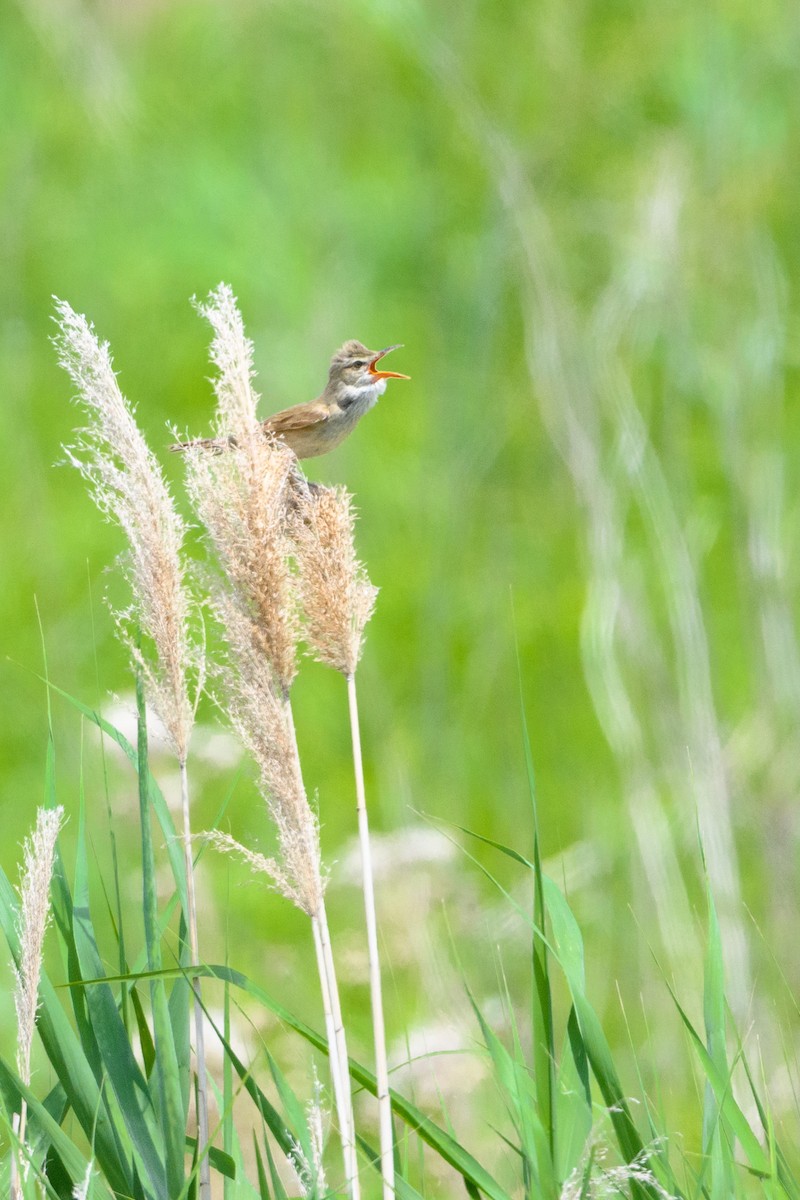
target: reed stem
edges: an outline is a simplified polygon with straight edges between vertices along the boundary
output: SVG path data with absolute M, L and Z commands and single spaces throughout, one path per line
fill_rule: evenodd
M 386 1044 L 371 850 L 366 800 L 355 675 L 351 673 L 347 677 L 348 698 L 356 791 L 358 820 L 369 966 L 369 974 L 379 1116 L 381 1168 L 384 1200 L 391 1200 L 395 1193 L 394 1142 Z
M 333 1086 L 341 1137 L 345 1172 L 351 1200 L 360 1200 L 360 1191 L 354 1118 L 349 1070 L 349 1059 L 338 985 L 323 893 L 321 888 L 318 912 L 311 917 L 324 1008 Z M 303 777 L 291 702 L 286 695 L 283 706 L 300 777 Z
M 12 1114 L 12 1130 L 17 1142 L 16 1146 L 12 1143 L 10 1159 L 9 1190 L 10 1200 L 21 1200 L 22 1195 L 20 1182 L 21 1174 L 20 1170 L 23 1151 L 23 1144 L 27 1107 L 27 1101 L 23 1098 L 21 1102 L 20 1114 Z
M 342 1145 L 345 1174 L 349 1194 L 353 1200 L 360 1200 L 360 1190 L 346 1043 L 326 914 L 323 905 L 319 915 L 311 918 L 324 1010 L 333 1088 Z

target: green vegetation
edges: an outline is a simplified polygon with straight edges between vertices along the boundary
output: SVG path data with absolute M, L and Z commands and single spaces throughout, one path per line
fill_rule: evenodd
M 315 479 L 348 485 L 360 506 L 359 549 L 381 591 L 358 682 L 373 830 L 390 834 L 378 887 L 393 1084 L 511 1189 L 525 1177 L 544 1193 L 583 1148 L 590 1118 L 624 1157 L 640 1139 L 667 1191 L 722 1196 L 735 1187 L 779 1194 L 796 1162 L 796 811 L 800 660 L 797 638 L 797 194 L 792 169 L 800 136 L 797 21 L 786 6 L 470 3 L 461 6 L 356 0 L 338 6 L 238 3 L 103 6 L 23 0 L 0 9 L 2 269 L 0 273 L 0 437 L 4 720 L 0 724 L 0 780 L 6 877 L 15 880 L 21 840 L 34 825 L 47 737 L 42 641 L 50 680 L 120 725 L 135 707 L 130 669 L 101 601 L 121 536 L 96 520 L 76 473 L 56 468 L 76 416 L 50 344 L 53 292 L 96 321 L 152 447 L 171 441 L 166 423 L 204 435 L 212 415 L 204 330 L 187 301 L 226 278 L 235 288 L 255 347 L 264 414 L 319 392 L 331 350 L 350 335 L 376 346 L 400 340 L 411 383 L 388 393 L 344 447 L 310 467 Z M 93 933 L 107 974 L 145 960 L 144 931 L 134 920 L 124 955 L 103 889 L 141 906 L 139 802 L 129 767 L 54 694 L 49 785 L 67 813 L 57 894 L 64 914 L 88 871 Z M 353 1058 L 370 1062 L 370 1028 L 359 897 L 349 883 L 354 804 L 342 680 L 304 663 L 293 697 L 308 789 L 318 791 L 331 914 Z M 241 972 L 308 1027 L 321 1027 L 303 921 L 228 860 L 205 851 L 199 864 L 205 960 Z M 197 775 L 197 829 L 219 825 L 270 853 L 272 842 L 248 767 L 208 731 L 218 718 L 204 701 L 198 743 L 211 747 Z M 245 988 L 251 1031 L 242 1062 L 264 1041 L 301 1103 L 311 1094 L 311 1057 Z M 519 713 L 517 655 L 537 774 L 539 846 L 552 887 L 531 892 L 529 869 L 490 844 L 534 857 Z M 583 1050 L 598 1082 L 593 1108 L 547 1098 L 551 1072 L 585 1086 Z M 162 915 L 180 881 L 180 865 L 155 834 L 156 886 Z M 637 1129 L 606 1127 L 610 1063 Z M 495 1135 L 498 1104 L 470 1105 L 494 1068 L 510 1118 Z M 14 1058 L 11 974 L 0 992 L 3 1060 Z M 34 1049 L 33 1099 L 56 1087 L 41 1041 Z M 65 918 L 51 934 L 53 984 L 69 977 L 55 942 L 77 936 Z M 545 977 L 552 987 L 554 1065 L 531 1030 L 547 1026 Z M 172 806 L 175 772 L 154 744 L 150 763 Z M 474 870 L 448 840 L 453 825 L 473 831 Z M 548 941 L 535 940 L 534 1013 L 528 1020 L 531 914 Z M 428 1195 L 463 1193 L 426 1160 Z M 437 1050 L 437 1076 L 398 1063 Z M 423 1191 L 415 1138 L 409 1139 L 409 1179 Z M 217 1086 L 240 1087 L 220 1064 L 211 1066 Z M 108 838 L 108 803 L 120 867 L 117 877 Z M 178 491 L 181 463 L 162 455 Z

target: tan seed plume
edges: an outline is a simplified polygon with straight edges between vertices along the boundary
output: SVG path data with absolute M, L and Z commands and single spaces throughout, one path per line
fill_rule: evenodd
M 137 425 L 133 409 L 122 394 L 115 375 L 108 342 L 100 342 L 91 324 L 63 301 L 55 301 L 59 333 L 54 340 L 60 361 L 78 388 L 77 400 L 89 420 L 76 445 L 65 449 L 71 462 L 85 478 L 97 507 L 105 517 L 123 528 L 129 548 L 122 560 L 133 596 L 130 609 L 114 613 L 120 633 L 141 667 L 149 700 L 164 724 L 180 763 L 186 761 L 189 737 L 194 717 L 194 703 L 190 700 L 188 681 L 190 671 L 202 675 L 202 652 L 190 633 L 192 612 L 181 556 L 185 526 L 175 507 L 160 468 Z M 143 651 L 132 643 L 130 625 L 137 625 L 151 646 Z
M 343 487 L 303 489 L 293 514 L 291 532 L 298 569 L 299 589 L 304 621 L 304 635 L 313 654 L 318 660 L 349 677 L 354 673 L 362 651 L 364 629 L 373 613 L 378 590 L 370 583 L 365 567 L 356 557 L 354 539 L 355 516 L 351 496 Z
M 39 808 L 34 832 L 24 844 L 24 861 L 21 878 L 18 929 L 20 947 L 18 964 L 14 968 L 16 984 L 14 997 L 17 1020 L 17 1067 L 20 1078 L 28 1086 L 31 1079 L 30 1061 L 38 1006 L 38 994 L 43 954 L 44 939 L 50 917 L 50 890 L 55 854 L 55 845 L 63 820 L 63 807 L 50 809 Z M 9 1194 L 12 1200 L 22 1200 L 20 1180 L 25 1178 L 28 1164 L 23 1151 L 15 1149 L 11 1154 L 9 1176 Z M 13 1113 L 12 1128 L 21 1148 L 26 1145 L 27 1103 L 23 1098 L 18 1115 Z
M 24 843 L 24 860 L 20 888 L 20 910 L 18 928 L 20 943 L 20 961 L 15 970 L 15 1003 L 18 1033 L 17 1044 L 17 1070 L 24 1083 L 30 1084 L 30 1060 L 38 1002 L 38 991 L 42 962 L 44 939 L 50 916 L 50 889 L 57 837 L 63 823 L 64 811 L 62 806 L 50 809 L 39 808 L 34 832 Z
M 210 355 L 219 372 L 214 384 L 218 403 L 216 421 L 218 431 L 235 437 L 236 444 L 228 454 L 215 456 L 196 448 L 187 457 L 187 485 L 194 508 L 204 526 L 242 612 L 252 620 L 258 639 L 283 692 L 287 694 L 297 671 L 296 652 L 298 625 L 286 535 L 287 495 L 296 461 L 288 447 L 264 437 L 256 416 L 257 397 L 252 388 L 252 345 L 244 335 L 241 318 L 231 291 L 222 284 L 200 310 L 215 330 Z
M 242 609 L 232 594 L 226 590 L 217 596 L 215 608 L 225 633 L 229 658 L 221 674 L 222 702 L 228 717 L 259 768 L 262 795 L 277 830 L 280 860 L 266 859 L 248 850 L 241 851 L 253 868 L 266 871 L 280 891 L 310 917 L 319 916 L 324 889 L 321 864 L 318 821 L 308 801 L 303 783 L 292 730 L 290 712 L 278 687 L 269 662 L 262 652 L 263 630 Z
M 256 374 L 253 359 L 253 343 L 246 335 L 235 295 L 229 285 L 221 283 L 210 294 L 206 303 L 196 302 L 197 311 L 210 323 L 214 334 L 210 352 L 211 360 L 217 371 L 213 384 L 217 400 L 215 428 L 220 439 L 232 438 L 238 443 L 245 441 L 259 429 L 257 410 L 259 398 L 252 384 Z

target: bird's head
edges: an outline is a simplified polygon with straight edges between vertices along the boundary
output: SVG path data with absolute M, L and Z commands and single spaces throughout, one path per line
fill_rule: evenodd
M 391 351 L 401 347 L 397 344 L 376 352 L 369 350 L 357 340 L 349 340 L 333 355 L 329 375 L 329 384 L 336 386 L 342 385 L 348 389 L 361 390 L 376 388 L 381 392 L 385 387 L 385 381 L 389 379 L 409 379 L 409 376 L 391 371 L 378 370 L 378 363 Z

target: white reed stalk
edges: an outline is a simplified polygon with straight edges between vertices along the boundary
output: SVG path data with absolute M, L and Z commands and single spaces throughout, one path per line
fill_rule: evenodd
M 358 1200 L 360 1193 L 354 1112 L 349 1067 L 349 1057 L 337 978 L 324 899 L 324 893 L 320 893 L 317 911 L 312 920 L 324 1008 L 332 1075 L 347 1179 L 353 1200 Z M 284 710 L 299 774 L 303 777 L 292 707 L 287 698 L 284 702 Z
M 358 706 L 354 673 L 347 676 L 348 699 L 354 767 L 362 867 L 362 882 L 368 950 L 370 989 L 379 1115 L 381 1168 L 384 1200 L 391 1200 L 395 1193 L 394 1152 L 394 1136 L 386 1048 L 385 1029 L 371 850 L 364 778 Z
M 13 1144 L 11 1149 L 9 1177 L 9 1190 L 10 1200 L 18 1200 L 21 1196 L 19 1181 L 19 1171 L 18 1154 L 22 1154 L 21 1142 L 18 1146 Z M 21 1114 L 15 1112 L 12 1116 L 12 1132 L 15 1139 L 19 1139 L 20 1118 Z M 23 1099 L 22 1105 L 24 1111 L 26 1103 Z
M 342 1145 L 347 1185 L 353 1200 L 359 1200 L 360 1193 L 354 1123 L 346 1043 L 326 914 L 323 907 L 321 916 L 312 917 L 312 927 L 322 996 L 332 1082 Z
M 373 612 L 377 592 L 356 555 L 354 539 L 355 516 L 350 495 L 343 489 L 319 488 L 298 490 L 291 533 L 298 570 L 298 583 L 303 612 L 305 638 L 315 658 L 342 673 L 347 680 L 361 850 L 380 1128 L 381 1164 L 384 1200 L 391 1200 L 395 1192 L 394 1145 L 388 1075 L 373 879 L 354 673 L 362 650 L 365 627 Z

